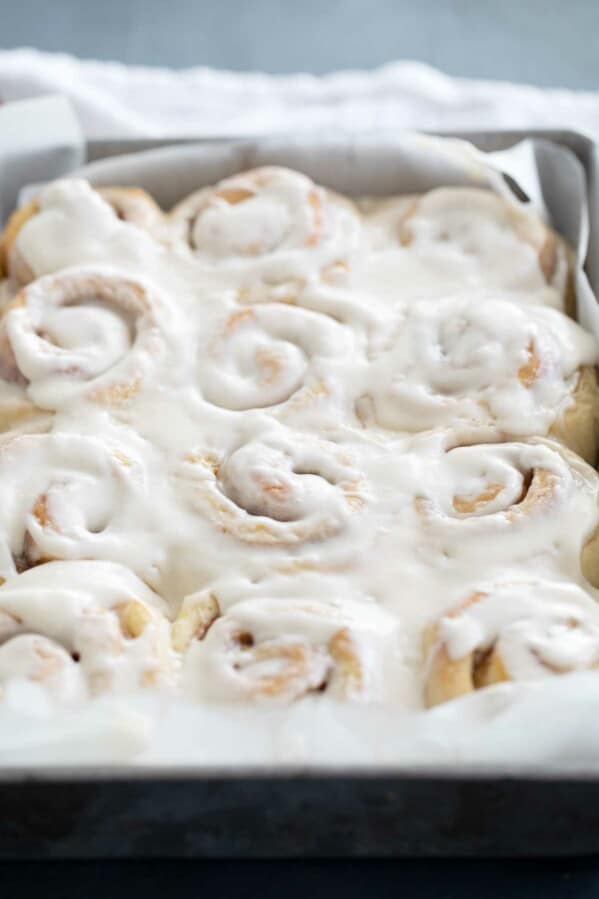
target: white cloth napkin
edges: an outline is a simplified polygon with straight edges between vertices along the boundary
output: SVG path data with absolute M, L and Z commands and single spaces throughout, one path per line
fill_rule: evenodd
M 5 102 L 50 93 L 62 93 L 71 99 L 88 138 L 139 136 L 238 136 L 290 132 L 366 132 L 401 128 L 456 129 L 555 127 L 575 129 L 599 139 L 599 92 L 576 92 L 494 82 L 473 81 L 449 77 L 424 64 L 408 61 L 395 63 L 371 72 L 342 72 L 319 77 L 305 74 L 278 76 L 225 72 L 200 67 L 181 71 L 80 60 L 67 56 L 22 49 L 0 52 L 0 100 Z

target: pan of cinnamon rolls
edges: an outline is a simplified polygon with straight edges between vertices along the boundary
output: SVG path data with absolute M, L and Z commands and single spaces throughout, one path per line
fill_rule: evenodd
M 521 684 L 599 671 L 599 407 L 597 338 L 576 322 L 576 251 L 531 206 L 486 185 L 440 185 L 423 193 L 379 198 L 341 196 L 296 170 L 265 166 L 235 173 L 214 184 L 201 183 L 167 210 L 140 187 L 65 179 L 44 187 L 6 223 L 0 242 L 0 704 L 23 679 L 61 705 L 138 691 L 154 691 L 190 702 L 256 705 L 336 702 L 383 705 L 394 715 L 519 689 Z

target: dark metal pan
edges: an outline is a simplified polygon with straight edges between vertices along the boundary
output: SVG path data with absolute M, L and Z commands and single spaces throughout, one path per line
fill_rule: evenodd
M 559 856 L 599 853 L 599 780 L 582 777 L 563 779 L 506 776 L 380 771 L 373 774 L 314 772 L 260 774 L 230 770 L 200 773 L 188 770 L 172 772 L 119 770 L 115 771 L 56 771 L 49 776 L 5 772 L 0 783 L 0 858 L 130 858 L 134 857 L 201 858 L 394 857 Z

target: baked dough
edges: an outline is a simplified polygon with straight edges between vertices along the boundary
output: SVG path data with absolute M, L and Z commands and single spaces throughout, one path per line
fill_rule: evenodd
M 563 240 L 527 208 L 482 188 L 441 188 L 420 196 L 355 201 L 336 195 L 298 172 L 267 166 L 199 188 L 168 212 L 138 187 L 93 187 L 81 180 L 56 181 L 10 218 L 0 241 L 0 577 L 0 686 L 20 678 L 36 684 L 63 705 L 101 694 L 153 688 L 196 702 L 274 703 L 336 701 L 381 703 L 393 708 L 423 708 L 486 687 L 598 665 L 599 477 L 593 467 L 598 447 L 596 340 L 572 319 L 572 254 Z

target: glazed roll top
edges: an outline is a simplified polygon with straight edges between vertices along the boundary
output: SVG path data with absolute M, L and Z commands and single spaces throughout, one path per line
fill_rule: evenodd
M 369 393 L 376 423 L 385 428 L 418 432 L 439 426 L 463 424 L 491 425 L 508 434 L 528 436 L 558 433 L 567 444 L 593 463 L 597 453 L 597 384 L 595 366 L 598 356 L 596 340 L 573 321 L 555 310 L 541 307 L 520 307 L 504 299 L 485 296 L 479 299 L 453 297 L 408 309 L 387 349 L 379 354 L 371 366 Z
M 4 578 L 43 562 L 58 559 L 102 559 L 125 564 L 150 583 L 157 582 L 165 553 L 156 529 L 152 529 L 153 492 L 146 460 L 135 444 L 72 433 L 55 433 L 23 435 L 5 439 L 0 445 L 0 576 Z
M 114 227 L 117 221 L 125 223 L 156 237 L 160 234 L 163 214 L 152 198 L 140 188 L 106 187 L 94 190 L 84 181 L 76 179 L 60 181 L 45 188 L 39 196 L 14 212 L 0 237 L 0 273 L 17 285 L 26 285 L 39 276 L 76 262 L 92 261 L 81 257 L 82 253 L 96 255 L 99 247 L 116 233 L 123 240 L 123 230 Z M 76 259 L 68 259 L 72 250 L 70 236 L 77 236 Z M 61 261 L 56 264 L 57 255 Z
M 475 591 L 461 603 L 427 628 L 425 635 L 425 690 L 427 705 L 434 705 L 487 686 L 506 681 L 533 680 L 599 666 L 599 603 L 576 584 L 538 581 L 498 583 Z
M 74 562 L 52 562 L 27 571 L 7 581 L 0 589 L 0 677 L 4 680 L 22 676 L 39 683 L 62 698 L 72 698 L 91 693 L 125 691 L 168 684 L 171 673 L 171 653 L 165 603 L 125 567 L 107 562 L 78 561 Z
M 203 189 L 182 201 L 171 213 L 174 246 L 186 251 L 207 264 L 226 264 L 237 267 L 253 260 L 263 263 L 262 272 L 273 281 L 295 274 L 318 276 L 325 275 L 336 267 L 348 267 L 360 240 L 360 218 L 352 203 L 316 185 L 306 176 L 282 168 L 266 167 L 243 173 L 224 180 L 214 187 Z
M 463 567 L 468 559 L 485 560 L 485 565 L 514 562 L 523 564 L 539 557 L 547 565 L 564 565 L 573 576 L 581 573 L 597 586 L 597 536 L 599 475 L 577 456 L 554 442 L 535 438 L 520 442 L 462 443 L 466 439 L 474 441 L 475 437 L 441 432 L 419 442 L 420 455 L 416 455 L 416 479 L 413 502 L 417 522 L 430 549 Z
M 201 395 L 209 402 L 221 408 L 236 411 L 287 405 L 291 408 L 308 407 L 321 396 L 330 394 L 336 389 L 334 381 L 335 364 L 350 356 L 353 346 L 352 334 L 348 328 L 329 317 L 310 310 L 272 303 L 252 308 L 238 309 L 219 322 L 199 351 L 199 374 Z
M 365 502 L 365 480 L 354 466 L 351 454 L 335 445 L 308 435 L 293 435 L 282 430 L 244 441 L 225 453 L 198 450 L 187 455 L 180 469 L 181 487 L 193 506 L 221 531 L 246 544 L 289 545 L 333 537 L 352 525 L 352 519 L 359 514 Z
M 439 277 L 460 275 L 464 282 L 492 288 L 499 287 L 518 292 L 522 301 L 543 299 L 550 304 L 573 310 L 573 289 L 571 275 L 571 255 L 565 243 L 532 211 L 514 200 L 482 188 L 441 187 L 421 195 L 379 204 L 369 215 L 369 229 L 374 233 L 376 245 L 391 247 L 399 245 L 427 261 L 436 271 Z
M 39 279 L 23 289 L 6 309 L 0 323 L 0 371 L 7 384 L 20 386 L 26 398 L 38 407 L 53 410 L 71 404 L 83 397 L 94 402 L 108 403 L 126 400 L 138 391 L 144 378 L 156 366 L 166 347 L 159 326 L 158 301 L 153 292 L 137 281 L 103 270 L 73 269 Z
M 382 698 L 384 686 L 384 652 L 393 632 L 393 620 L 372 603 L 351 601 L 344 598 L 321 601 L 279 597 L 252 599 L 238 602 L 221 615 L 217 597 L 202 594 L 187 598 L 174 625 L 175 645 L 185 652 L 185 674 L 200 695 L 226 700 L 291 701 L 310 693 L 325 693 L 337 699 L 370 700 Z

